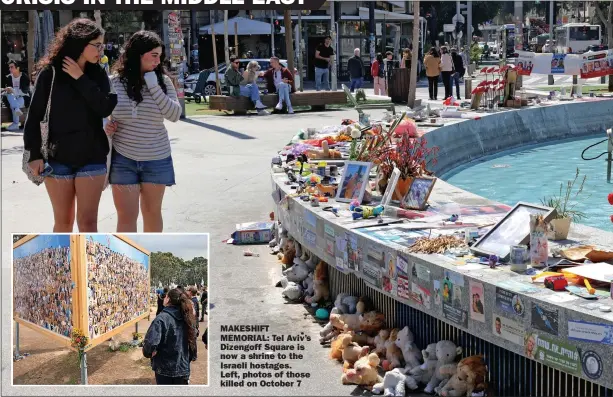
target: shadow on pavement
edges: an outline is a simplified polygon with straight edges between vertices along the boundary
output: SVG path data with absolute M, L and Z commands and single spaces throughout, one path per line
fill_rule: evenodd
M 256 139 L 256 138 L 242 133 L 218 126 L 202 122 L 202 121 L 187 118 L 180 121 L 202 127 L 215 131 L 240 139 Z

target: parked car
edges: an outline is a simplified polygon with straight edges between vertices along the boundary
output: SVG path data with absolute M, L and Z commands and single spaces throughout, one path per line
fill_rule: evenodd
M 204 96 L 216 95 L 215 67 L 201 71 L 207 72 L 208 76 L 207 81 L 202 93 Z M 241 72 L 245 70 L 250 61 L 256 61 L 259 63 L 261 72 L 270 69 L 270 59 L 239 59 L 239 69 Z M 196 73 L 188 76 L 185 80 L 185 89 L 193 92 L 199 79 L 200 73 Z M 227 94 L 227 88 L 225 85 L 224 77 L 227 65 L 224 63 L 218 65 L 218 73 L 222 94 Z M 262 78 L 258 78 L 258 85 L 261 90 L 266 90 L 266 85 L 265 80 Z M 295 68 L 294 70 L 295 80 L 295 84 L 298 85 L 300 76 Z M 283 67 L 287 67 L 287 60 L 280 60 L 280 62 Z

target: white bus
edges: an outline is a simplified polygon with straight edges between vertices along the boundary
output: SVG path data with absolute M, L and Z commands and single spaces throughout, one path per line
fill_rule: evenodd
M 555 29 L 555 36 L 557 53 L 564 54 L 574 53 L 579 54 L 588 51 L 588 47 L 601 44 L 601 30 L 599 25 L 592 25 L 584 23 L 569 23 Z

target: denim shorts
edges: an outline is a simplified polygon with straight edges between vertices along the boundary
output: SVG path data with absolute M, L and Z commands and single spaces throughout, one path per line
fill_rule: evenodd
M 80 167 L 76 167 L 65 165 L 51 159 L 49 159 L 48 163 L 53 169 L 52 173 L 46 177 L 61 179 L 73 179 L 79 177 L 93 177 L 102 175 L 106 175 L 107 169 L 106 164 L 90 164 Z
M 157 184 L 171 186 L 175 184 L 175 177 L 172 156 L 160 160 L 142 161 L 138 161 L 130 159 L 113 150 L 112 154 L 109 178 L 109 183 L 116 185 L 135 185 L 145 183 Z

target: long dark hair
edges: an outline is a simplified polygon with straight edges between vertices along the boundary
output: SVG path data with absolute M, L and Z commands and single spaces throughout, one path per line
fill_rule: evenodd
M 125 44 L 124 51 L 113 66 L 113 73 L 117 74 L 124 85 L 129 98 L 139 103 L 143 101 L 142 92 L 144 82 L 141 71 L 141 56 L 146 53 L 151 51 L 156 48 L 163 47 L 163 42 L 156 33 L 151 31 L 142 30 L 133 34 Z M 164 66 L 165 56 L 164 51 L 161 52 L 159 64 L 154 71 L 158 77 L 158 82 L 164 93 L 168 93 L 164 80 L 164 76 L 168 74 Z
M 168 291 L 167 296 L 169 299 L 169 304 L 180 309 L 183 315 L 185 331 L 187 336 L 189 352 L 190 352 L 190 356 L 195 357 L 197 352 L 196 341 L 196 328 L 197 324 L 193 309 L 193 303 L 187 294 L 175 288 Z
M 377 53 L 376 55 L 376 59 L 379 63 L 383 63 L 383 55 L 381 53 Z
M 36 71 L 40 71 L 46 66 L 51 65 L 55 67 L 57 71 L 62 71 L 63 61 L 65 57 L 70 57 L 76 62 L 90 41 L 104 35 L 103 29 L 91 20 L 83 18 L 73 20 L 63 27 L 58 31 L 45 56 L 37 63 Z

